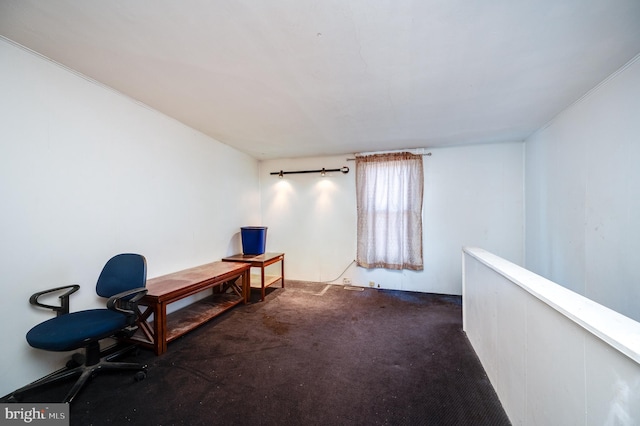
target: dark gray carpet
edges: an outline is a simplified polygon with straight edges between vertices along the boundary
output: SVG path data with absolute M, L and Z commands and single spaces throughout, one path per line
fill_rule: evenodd
M 287 289 L 271 288 L 265 302 L 259 302 L 258 291 L 252 294 L 252 304 L 239 306 L 169 345 L 169 351 L 158 358 L 146 350 L 129 359 L 145 360 L 149 363 L 148 378 L 135 383 L 130 373 L 101 374 L 94 378 L 71 405 L 71 425 L 137 424 L 141 425 L 509 425 L 508 419 L 462 329 L 461 297 L 369 289 L 362 291 L 346 290 L 341 286 L 287 281 Z M 63 396 L 70 383 L 32 395 L 25 395 L 25 401 L 52 401 Z

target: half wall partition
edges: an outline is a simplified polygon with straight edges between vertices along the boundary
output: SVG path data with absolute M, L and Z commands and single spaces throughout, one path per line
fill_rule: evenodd
M 485 369 L 512 423 L 534 425 L 563 424 L 570 425 L 640 424 L 640 323 L 611 310 L 508 261 L 481 249 L 463 248 L 463 326 L 467 336 Z

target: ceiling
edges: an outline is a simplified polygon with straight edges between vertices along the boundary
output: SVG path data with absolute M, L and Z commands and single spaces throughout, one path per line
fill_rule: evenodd
M 640 0 L 180 0 L 0 0 L 0 34 L 259 159 L 287 158 L 466 144 L 523 140 L 640 52 Z

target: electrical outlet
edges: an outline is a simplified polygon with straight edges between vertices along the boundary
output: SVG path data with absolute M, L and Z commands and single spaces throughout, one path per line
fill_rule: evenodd
M 369 286 L 371 287 L 375 287 L 375 282 L 373 281 L 369 281 Z
M 346 285 L 350 285 L 352 284 L 352 280 L 349 278 L 345 278 L 347 277 L 343 278 L 343 284 Z

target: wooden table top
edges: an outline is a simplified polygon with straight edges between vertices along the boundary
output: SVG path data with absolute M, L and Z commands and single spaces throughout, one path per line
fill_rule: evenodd
M 222 259 L 226 261 L 243 262 L 266 262 L 270 260 L 284 255 L 284 253 L 265 253 L 260 255 L 246 254 L 238 254 L 229 256 Z
M 194 267 L 173 273 L 147 280 L 146 286 L 148 290 L 146 297 L 163 299 L 174 297 L 179 293 L 192 290 L 213 280 L 219 280 L 224 281 L 225 277 L 232 277 L 250 268 L 249 264 L 217 261 Z

